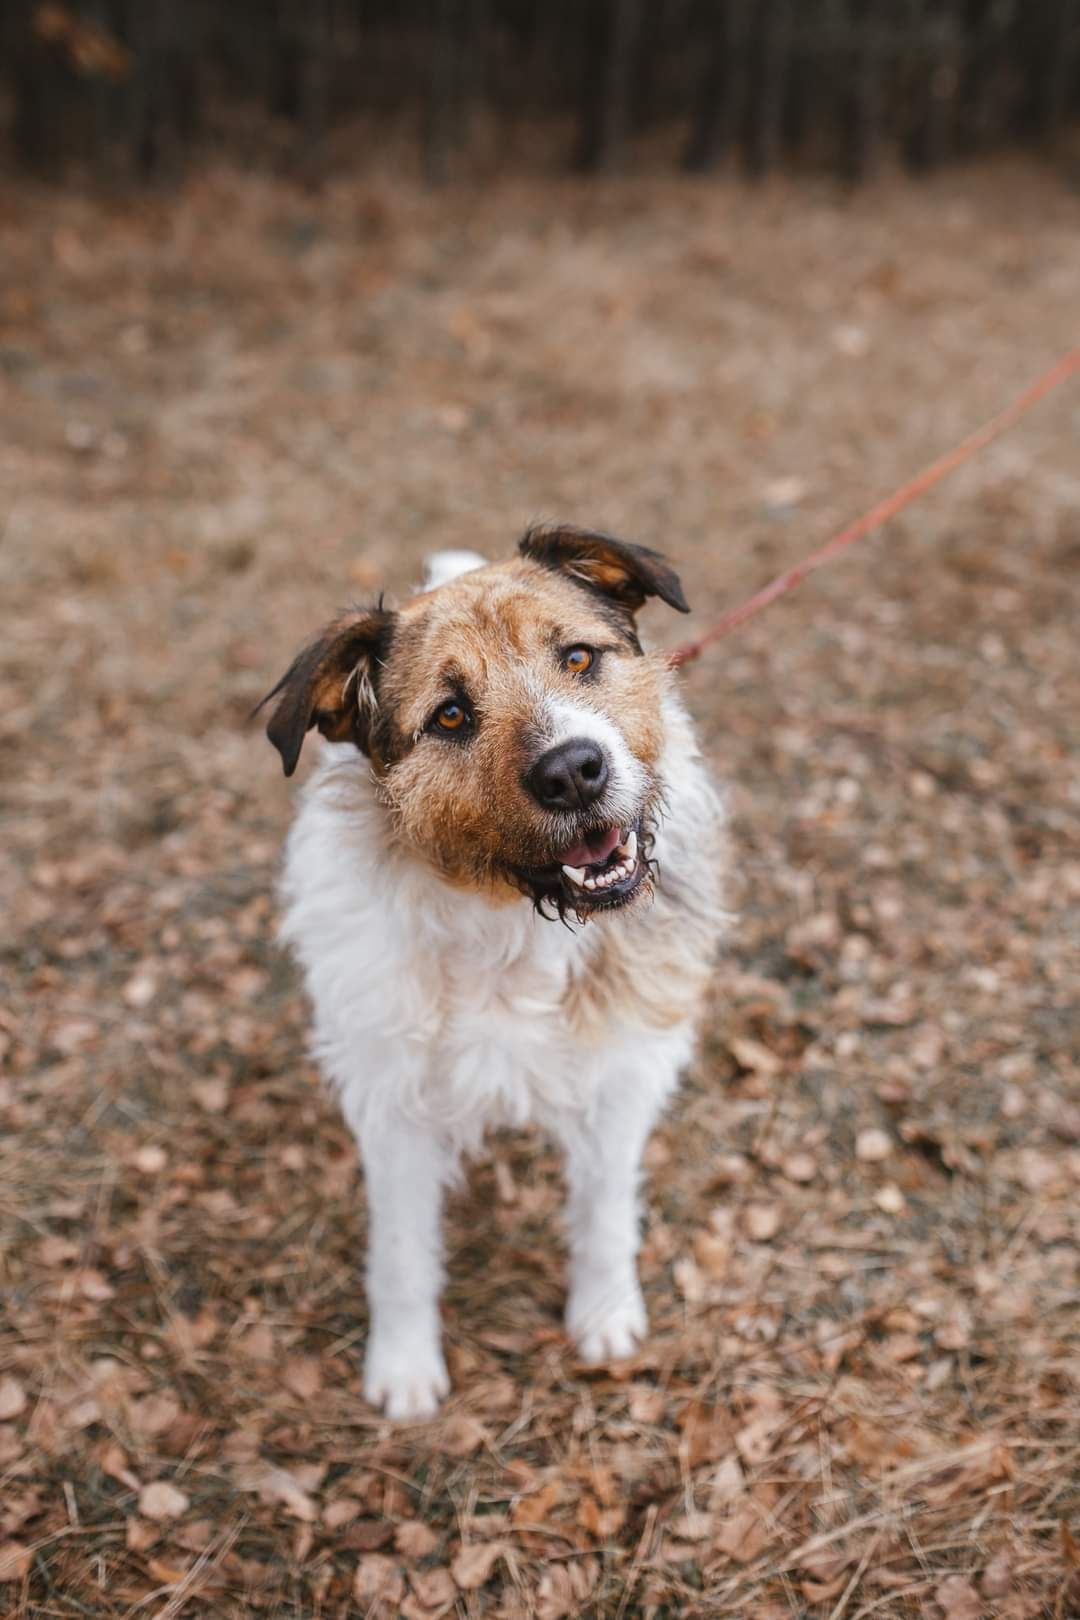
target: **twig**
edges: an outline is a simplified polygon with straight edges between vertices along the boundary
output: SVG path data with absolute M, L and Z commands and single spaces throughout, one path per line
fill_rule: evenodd
M 872 1538 L 838 1602 L 829 1615 L 828 1620 L 841 1620 L 856 1589 L 864 1573 L 884 1534 L 884 1527 L 880 1527 Z

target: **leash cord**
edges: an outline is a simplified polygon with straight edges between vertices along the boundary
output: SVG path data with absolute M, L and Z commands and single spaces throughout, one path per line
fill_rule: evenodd
M 698 658 L 708 646 L 731 632 L 802 582 L 808 575 L 897 514 L 1007 430 L 1046 395 L 1080 370 L 1080 345 L 1071 350 L 1033 382 L 1007 406 L 893 492 L 881 500 L 797 564 L 782 573 L 692 641 L 680 645 L 667 654 L 670 667 L 678 668 Z

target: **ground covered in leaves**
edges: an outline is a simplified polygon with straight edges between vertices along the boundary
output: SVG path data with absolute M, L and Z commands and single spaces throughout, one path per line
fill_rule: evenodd
M 996 168 L 915 187 L 887 182 L 853 200 L 820 185 L 510 183 L 430 197 L 390 178 L 332 182 L 317 194 L 223 170 L 138 204 L 8 184 L 0 205 L 0 702 L 4 1009 L 0 1013 L 0 1613 L 27 1616 L 642 1616 L 1026 1618 L 1080 1613 L 1080 1099 L 1078 1091 L 1080 388 L 1059 394 L 942 490 L 688 671 L 685 684 L 717 770 L 731 786 L 739 922 L 717 980 L 700 1059 L 650 1151 L 643 1272 L 653 1332 L 634 1363 L 586 1375 L 563 1340 L 559 1164 L 542 1139 L 502 1136 L 449 1210 L 446 1326 L 455 1393 L 439 1422 L 395 1433 L 358 1398 L 364 1205 L 348 1137 L 309 1065 L 297 978 L 274 944 L 274 873 L 291 794 L 248 711 L 311 629 L 348 599 L 408 589 L 427 550 L 469 544 L 498 555 L 537 516 L 603 525 L 672 553 L 702 625 L 980 420 L 1077 337 L 1080 199 L 1039 170 Z M 652 611 L 656 638 L 685 630 Z

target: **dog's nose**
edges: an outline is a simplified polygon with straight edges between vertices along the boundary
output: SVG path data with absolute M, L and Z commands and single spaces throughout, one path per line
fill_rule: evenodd
M 598 743 L 586 738 L 577 738 L 560 743 L 543 754 L 524 776 L 525 787 L 544 809 L 583 810 L 596 802 L 604 791 L 608 778 L 608 763 Z

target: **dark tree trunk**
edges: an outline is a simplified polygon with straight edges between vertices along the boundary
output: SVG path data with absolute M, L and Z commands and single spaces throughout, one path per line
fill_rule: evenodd
M 749 84 L 747 53 L 749 12 L 742 0 L 716 0 L 711 24 L 708 61 L 695 124 L 685 158 L 686 167 L 693 172 L 705 172 L 714 168 L 723 157 L 734 149 L 745 122 Z
M 630 102 L 643 17 L 643 0 L 592 0 L 589 8 L 593 49 L 590 54 L 584 97 L 579 165 L 586 170 L 610 173 L 620 168 L 625 160 L 625 149 L 632 118 Z
M 793 0 L 761 0 L 757 67 L 753 113 L 746 146 L 746 168 L 755 177 L 763 176 L 776 165 L 781 151 L 787 74 L 791 41 L 791 14 Z

